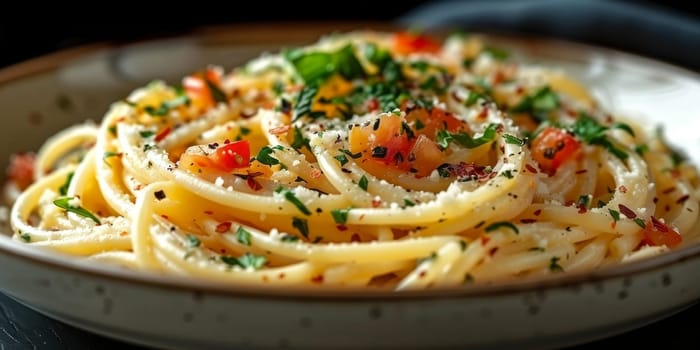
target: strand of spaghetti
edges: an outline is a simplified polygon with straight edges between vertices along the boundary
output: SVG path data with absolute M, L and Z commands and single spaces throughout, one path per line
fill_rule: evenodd
M 86 123 L 73 126 L 63 130 L 47 139 L 38 152 L 35 160 L 34 173 L 34 178 L 38 179 L 44 176 L 53 169 L 59 161 L 69 153 L 84 144 L 94 143 L 96 139 L 96 134 L 97 130 L 95 125 Z

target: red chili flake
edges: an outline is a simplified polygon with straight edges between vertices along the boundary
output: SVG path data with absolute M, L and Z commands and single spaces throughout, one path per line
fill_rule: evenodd
M 619 208 L 620 212 L 630 219 L 633 219 L 637 217 L 637 214 L 628 207 L 622 204 L 619 204 Z
M 361 240 L 361 239 L 359 235 L 360 234 L 354 233 L 351 237 L 351 242 L 360 242 Z
M 483 108 L 477 116 L 477 119 L 485 120 L 488 116 L 488 110 L 485 108 Z
M 576 117 L 578 116 L 578 112 L 572 109 L 568 109 L 568 107 L 565 111 L 565 113 L 571 117 Z
M 533 215 L 538 216 L 540 215 L 542 211 L 541 209 L 538 209 L 534 211 L 533 214 Z
M 668 194 L 676 190 L 676 188 L 677 187 L 674 186 L 670 187 L 662 191 L 663 194 Z
M 278 279 L 284 279 L 286 276 L 287 275 L 283 272 L 278 274 Z
M 493 78 L 493 85 L 497 85 L 506 79 L 506 77 L 503 71 L 501 70 L 497 70 Z
M 526 164 L 525 167 L 528 171 L 534 174 L 537 174 L 538 172 L 538 170 L 536 168 L 529 164 Z
M 582 174 L 587 173 L 588 170 L 586 169 L 582 169 L 575 172 L 577 174 Z
M 249 175 L 246 179 L 246 184 L 247 182 L 248 187 L 254 191 L 258 191 L 262 189 L 263 187 L 260 183 L 255 180 L 254 177 L 253 177 Z
M 223 222 L 219 224 L 216 227 L 215 231 L 218 233 L 224 233 L 229 231 L 232 224 L 231 222 Z
M 163 214 L 159 215 L 164 219 L 168 220 L 169 219 L 168 215 Z
M 321 283 L 325 280 L 324 279 L 323 275 L 317 275 L 311 279 L 311 282 L 316 283 Z
M 323 174 L 323 172 L 319 169 L 315 168 L 311 170 L 311 177 L 314 179 L 321 177 Z
M 489 256 L 493 256 L 498 250 L 498 247 L 496 247 L 492 248 L 489 252 Z
M 653 199 L 653 203 L 656 204 L 658 203 L 659 199 L 658 197 L 654 197 Z
M 419 278 L 423 278 L 427 275 L 427 271 L 424 270 L 420 272 L 418 276 Z
M 473 163 L 460 162 L 459 164 L 445 164 L 440 166 L 439 169 L 446 172 L 451 176 L 457 177 L 461 179 L 480 179 L 478 180 L 489 178 L 490 174 L 486 172 L 486 167 L 477 165 Z
M 664 208 L 666 212 L 669 212 L 670 211 L 670 207 L 668 204 L 664 206 L 666 207 Z
M 380 199 L 376 198 L 373 198 L 371 204 L 373 208 L 378 208 L 381 204 L 382 203 Z
M 269 133 L 273 135 L 277 135 L 286 133 L 290 130 L 291 126 L 289 125 L 284 125 L 282 126 L 273 128 L 269 130 Z
M 676 202 L 676 204 L 681 204 L 688 200 L 691 197 L 687 194 L 679 198 Z
M 167 135 L 169 135 L 172 129 L 170 128 L 172 127 L 167 127 L 157 133 L 154 139 L 155 142 L 159 142 L 164 139 Z
M 533 223 L 537 221 L 536 219 L 526 218 L 522 219 L 519 221 L 524 224 L 528 224 Z
M 651 216 L 651 221 L 654 228 L 659 231 L 665 233 L 669 231 L 669 230 L 668 226 L 653 216 Z
M 587 208 L 586 208 L 585 204 L 579 204 L 578 207 L 578 213 L 581 214 L 585 213 L 587 212 Z
M 456 92 L 457 91 L 453 91 L 451 95 L 452 98 L 456 101 L 460 103 L 464 102 L 465 101 L 461 98 L 459 96 Z
M 209 215 L 213 215 L 213 211 L 209 210 L 207 210 L 203 212 L 205 213 L 203 214 Z
M 339 231 L 346 231 L 348 229 L 347 226 L 341 224 L 337 224 L 336 227 Z
M 516 94 L 519 95 L 523 94 L 525 91 L 524 87 L 519 85 L 519 87 L 518 85 L 515 91 Z
M 622 193 L 627 193 L 627 188 L 623 185 L 622 184 L 619 188 L 619 191 Z
M 482 234 L 480 237 L 480 238 L 482 245 L 486 245 L 490 240 L 491 238 L 488 236 Z

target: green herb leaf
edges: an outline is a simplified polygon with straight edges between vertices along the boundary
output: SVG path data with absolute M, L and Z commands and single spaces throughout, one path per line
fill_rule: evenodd
M 303 87 L 298 96 L 297 102 L 294 107 L 294 116 L 293 120 L 296 120 L 306 115 L 311 115 L 311 110 L 313 103 L 313 101 L 319 89 L 318 85 L 314 84 L 310 84 Z
M 647 144 L 639 144 L 641 145 L 636 145 L 634 148 L 635 152 L 639 155 L 642 156 L 649 151 L 649 148 Z
M 528 251 L 537 252 L 544 252 L 545 250 L 545 248 L 543 247 L 533 247 L 529 249 L 528 250 Z
M 551 272 L 564 272 L 564 270 L 558 263 L 560 259 L 560 258 L 555 256 L 551 258 L 549 267 Z
M 525 143 L 525 141 L 519 138 L 509 134 L 503 134 L 504 141 L 509 144 L 514 144 L 519 146 L 523 146 Z
M 469 148 L 475 148 L 495 140 L 496 130 L 499 125 L 493 123 L 488 125 L 481 136 L 474 138 L 468 134 L 463 132 L 452 134 L 444 130 L 440 130 L 437 135 L 437 142 L 440 147 L 447 148 L 450 142 L 455 142 L 464 147 Z
M 411 207 L 415 206 L 415 203 L 412 201 L 408 199 L 404 199 L 404 207 Z
M 254 158 L 258 161 L 263 164 L 272 166 L 273 165 L 279 164 L 279 160 L 273 157 L 272 155 L 275 149 L 268 146 L 265 146 L 260 149 L 258 155 Z
M 292 226 L 298 230 L 301 234 L 304 237 L 308 239 L 309 235 L 308 221 L 305 219 L 301 218 L 293 217 L 292 222 Z
M 165 116 L 172 109 L 182 105 L 189 105 L 190 101 L 189 97 L 185 94 L 184 90 L 180 87 L 175 87 L 176 92 L 177 96 L 173 99 L 161 103 L 160 107 L 148 106 L 144 107 L 144 111 L 153 116 Z
M 200 239 L 196 236 L 189 234 L 186 236 L 186 240 L 188 248 L 196 248 L 200 246 L 202 244 L 201 243 Z
M 24 242 L 29 243 L 31 242 L 31 235 L 28 233 L 24 232 L 20 232 L 19 236 Z
M 295 150 L 299 151 L 302 147 L 306 147 L 309 151 L 310 150 L 309 139 L 304 137 L 300 129 L 301 128 L 294 127 L 293 130 L 293 140 L 291 144 L 291 145 Z
M 264 256 L 255 255 L 248 252 L 237 258 L 230 256 L 220 256 L 221 261 L 231 266 L 237 266 L 245 269 L 250 268 L 257 270 L 263 267 L 267 262 L 267 258 Z
M 147 138 L 152 137 L 155 133 L 155 132 L 148 130 L 144 130 L 146 131 L 140 131 L 139 133 L 142 138 Z
M 366 176 L 364 175 L 363 174 L 358 183 L 358 186 L 365 191 L 369 190 L 368 189 L 368 180 Z
M 505 221 L 498 221 L 500 222 L 495 222 L 485 227 L 485 231 L 487 232 L 491 232 L 499 229 L 503 227 L 511 229 L 514 233 L 519 234 L 519 230 L 518 229 L 513 223 Z
M 511 108 L 511 112 L 522 113 L 529 113 L 536 117 L 537 119 L 544 120 L 540 115 L 550 112 L 559 106 L 559 99 L 556 93 L 551 90 L 549 86 L 546 86 L 541 88 L 534 93 L 525 97 L 515 106 Z
M 54 205 L 55 205 L 69 212 L 72 212 L 80 216 L 88 218 L 92 220 L 97 224 L 101 224 L 100 220 L 96 216 L 86 209 L 79 206 L 73 206 L 69 203 L 74 200 L 75 197 L 63 197 L 65 198 L 60 198 L 53 201 Z
M 619 211 L 614 210 L 612 209 L 608 209 L 609 213 L 615 222 L 619 221 L 620 219 L 620 215 Z
M 624 123 L 619 122 L 612 125 L 611 128 L 615 129 L 619 129 L 623 130 L 633 137 L 635 137 L 635 134 L 633 130 L 629 125 Z
M 296 236 L 291 235 L 287 234 L 285 234 L 279 239 L 283 242 L 290 243 L 299 241 L 299 238 Z
M 347 221 L 348 216 L 349 212 L 352 208 L 346 208 L 342 209 L 334 209 L 330 212 L 334 220 L 337 224 L 345 224 Z
M 241 226 L 239 226 L 235 232 L 236 238 L 238 242 L 247 246 L 251 246 L 251 234 Z
M 307 83 L 313 83 L 327 78 L 336 73 L 349 80 L 365 76 L 364 69 L 356 57 L 354 47 L 351 43 L 333 53 L 327 52 L 305 52 L 301 50 L 295 50 L 287 51 L 284 56 L 295 68 L 300 77 Z
M 608 129 L 608 127 L 601 125 L 594 119 L 584 113 L 581 113 L 575 123 L 570 128 L 571 132 L 587 143 L 593 145 L 599 145 L 604 147 L 612 154 L 621 160 L 625 160 L 628 156 L 628 154 L 621 150 L 605 137 L 605 133 Z
M 284 187 L 279 187 L 274 191 L 283 195 L 287 201 L 288 201 L 298 208 L 297 209 L 306 215 L 311 215 L 311 213 L 307 207 L 299 200 L 291 190 L 283 188 Z
M 646 228 L 646 225 L 643 219 L 639 218 L 635 218 L 633 221 L 639 226 L 642 228 Z
M 65 196 L 66 195 L 71 182 L 74 175 L 74 172 L 70 172 L 67 176 L 65 182 L 59 188 L 59 193 L 61 196 Z
M 500 175 L 505 177 L 509 179 L 512 179 L 513 177 L 512 170 L 504 170 Z
M 225 93 L 213 82 L 208 79 L 204 79 L 207 85 L 211 92 L 211 94 L 214 99 L 217 103 L 223 102 L 224 103 L 228 102 L 228 100 Z
M 339 161 L 341 167 L 348 163 L 348 159 L 347 158 L 344 154 L 341 154 L 334 157 L 334 158 Z

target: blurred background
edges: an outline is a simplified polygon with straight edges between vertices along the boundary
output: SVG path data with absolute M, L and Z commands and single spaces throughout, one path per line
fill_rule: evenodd
M 96 42 L 124 42 L 182 34 L 199 27 L 253 22 L 336 21 L 395 21 L 408 20 L 414 25 L 429 27 L 443 25 L 471 30 L 482 30 L 539 34 L 561 37 L 611 47 L 655 57 L 698 70 L 700 69 L 700 26 L 699 22 L 700 10 L 695 2 L 676 0 L 654 1 L 632 0 L 476 0 L 450 1 L 406 0 L 389 2 L 353 0 L 349 2 L 310 3 L 299 1 L 291 1 L 272 3 L 260 1 L 247 2 L 244 7 L 237 0 L 221 3 L 201 3 L 198 9 L 190 9 L 174 3 L 159 7 L 158 11 L 148 11 L 126 5 L 107 4 L 104 9 L 84 8 L 72 8 L 60 3 L 60 16 L 31 20 L 23 13 L 14 24 L 13 14 L 6 12 L 0 26 L 0 67 L 53 51 Z M 53 12 L 42 7 L 43 12 Z

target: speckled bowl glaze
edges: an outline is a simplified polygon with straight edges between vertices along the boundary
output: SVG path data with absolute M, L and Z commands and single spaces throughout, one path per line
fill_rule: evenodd
M 180 349 L 257 348 L 427 348 L 534 348 L 570 345 L 618 333 L 664 317 L 700 299 L 700 243 L 657 257 L 586 274 L 495 286 L 473 286 L 458 290 L 376 294 L 365 291 L 317 291 L 224 286 L 176 277 L 158 276 L 89 263 L 12 241 L 6 228 L 0 238 L 0 289 L 25 304 L 52 317 L 87 330 L 139 344 Z M 155 78 L 176 81 L 183 75 L 213 62 L 231 68 L 264 51 L 315 41 L 321 32 L 364 28 L 354 25 L 347 27 L 242 27 L 202 31 L 180 38 L 152 41 L 117 47 L 102 45 L 59 53 L 0 71 L 0 103 L 2 115 L 0 158 L 6 161 L 11 153 L 37 149 L 46 137 L 66 126 L 88 119 L 99 121 L 111 102 Z M 700 91 L 700 76 L 665 64 L 609 50 L 551 40 L 500 37 L 492 39 L 537 63 L 558 65 L 595 89 L 596 96 L 612 110 L 664 125 L 673 142 L 684 147 L 696 162 L 700 157 L 700 141 L 696 131 L 700 125 L 700 110 L 695 108 Z

